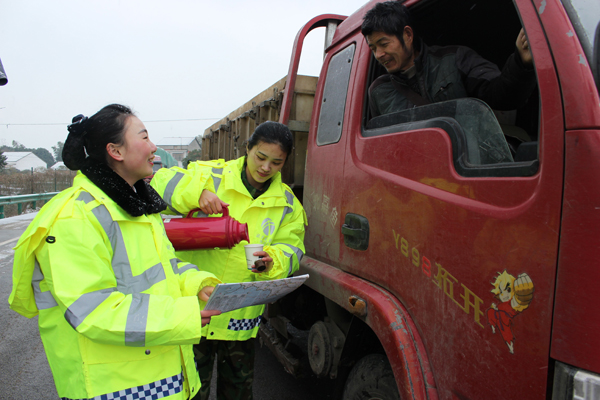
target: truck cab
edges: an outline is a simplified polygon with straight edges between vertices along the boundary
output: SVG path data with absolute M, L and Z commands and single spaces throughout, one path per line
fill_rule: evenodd
M 503 1 L 409 0 L 404 2 L 418 22 L 419 33 L 427 45 L 466 45 L 501 68 L 515 48 L 515 39 L 523 27 L 533 54 L 536 88 L 523 106 L 511 111 L 495 111 L 480 99 L 460 98 L 373 117 L 369 110 L 368 86 L 385 72 L 375 59 L 360 31 L 363 15 L 379 1 L 371 1 L 349 17 L 328 14 L 313 18 L 300 30 L 293 48 L 288 76 L 269 103 L 279 121 L 288 124 L 296 136 L 296 153 L 287 180 L 302 201 L 308 217 L 304 255 L 299 273 L 311 275 L 305 286 L 267 308 L 261 336 L 291 373 L 301 374 L 305 367 L 322 378 L 341 380 L 338 398 L 432 399 L 593 399 L 600 391 L 600 308 L 594 294 L 600 275 L 600 125 L 599 71 L 600 67 L 600 4 L 581 0 L 527 0 Z M 315 27 L 327 27 L 324 64 L 314 90 L 313 110 L 304 125 L 298 118 L 297 71 L 304 36 Z

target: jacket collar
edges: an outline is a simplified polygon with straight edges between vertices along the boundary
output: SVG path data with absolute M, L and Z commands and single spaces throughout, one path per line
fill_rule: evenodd
M 250 197 L 251 197 L 243 183 L 240 176 L 243 169 L 245 159 L 244 155 L 238 159 L 227 162 L 227 163 L 223 171 L 223 176 L 227 176 L 229 178 L 234 176 L 238 179 L 223 179 L 224 188 L 235 190 Z M 269 187 L 265 193 L 261 195 L 258 199 L 269 197 L 281 197 L 285 198 L 285 195 L 282 183 L 281 175 L 280 171 L 271 178 L 271 182 Z
M 418 44 L 419 51 L 419 55 L 415 58 L 414 63 L 416 70 L 416 76 L 422 74 L 426 63 L 428 50 L 428 46 L 425 44 L 421 38 L 419 38 L 419 46 Z M 401 72 L 398 72 L 390 74 L 395 80 L 399 81 L 404 84 L 408 84 L 409 79 L 406 75 Z
M 135 183 L 135 190 L 121 177 L 104 163 L 96 163 L 84 167 L 80 170 L 91 182 L 126 212 L 133 217 L 137 217 L 146 214 L 150 214 L 159 213 L 167 208 L 166 204 L 154 189 L 142 179 Z

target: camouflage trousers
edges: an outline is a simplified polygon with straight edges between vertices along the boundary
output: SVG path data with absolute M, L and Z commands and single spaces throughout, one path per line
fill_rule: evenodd
M 213 375 L 215 356 L 217 360 L 217 400 L 253 400 L 252 386 L 254 375 L 255 339 L 251 339 L 244 341 L 233 341 L 209 340 L 202 338 L 199 344 L 194 345 L 194 355 L 201 382 L 201 388 L 193 400 L 209 400 L 210 386 Z

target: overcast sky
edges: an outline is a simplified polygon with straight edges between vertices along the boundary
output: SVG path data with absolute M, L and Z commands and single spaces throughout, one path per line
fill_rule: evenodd
M 172 0 L 168 2 L 151 0 L 45 0 L 2 0 L 0 11 L 0 55 L 9 83 L 0 87 L 0 145 L 11 145 L 14 139 L 29 148 L 45 147 L 52 152 L 51 147 L 66 138 L 66 125 L 79 113 L 91 115 L 110 102 L 131 106 L 146 125 L 154 143 L 165 137 L 200 135 L 208 127 L 286 75 L 294 38 L 303 25 L 315 16 L 328 13 L 350 15 L 368 0 L 211 0 Z M 322 62 L 324 28 L 309 33 L 300 67 L 300 74 L 318 75 Z

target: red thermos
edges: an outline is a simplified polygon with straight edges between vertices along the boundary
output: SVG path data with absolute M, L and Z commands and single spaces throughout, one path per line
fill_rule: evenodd
M 166 234 L 176 250 L 188 250 L 222 248 L 231 248 L 242 240 L 249 241 L 248 228 L 246 223 L 241 223 L 229 216 L 228 207 L 223 207 L 223 213 L 221 217 L 202 217 L 196 218 L 192 217 L 194 212 L 200 211 L 200 209 L 195 209 L 189 212 L 186 218 L 170 218 L 164 219 L 164 225 L 166 230 Z

